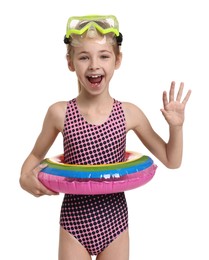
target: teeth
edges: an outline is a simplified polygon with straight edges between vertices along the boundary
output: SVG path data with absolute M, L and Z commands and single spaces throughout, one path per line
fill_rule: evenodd
M 100 75 L 93 75 L 88 77 L 95 78 L 101 77 L 101 75 Z

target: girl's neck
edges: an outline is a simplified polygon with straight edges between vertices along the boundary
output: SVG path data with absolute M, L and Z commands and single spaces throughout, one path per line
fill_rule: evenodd
M 110 95 L 109 93 L 104 93 L 100 95 L 90 95 L 81 92 L 76 99 L 77 100 L 77 104 L 81 107 L 81 106 L 93 107 L 97 108 L 100 107 L 105 107 L 113 103 L 113 99 Z
M 107 121 L 110 115 L 113 108 L 114 100 L 110 95 L 106 96 L 98 95 L 100 96 L 93 96 L 90 98 L 85 98 L 81 95 L 79 95 L 76 99 L 76 101 L 77 107 L 81 115 L 82 115 L 86 122 L 93 125 L 100 125 Z

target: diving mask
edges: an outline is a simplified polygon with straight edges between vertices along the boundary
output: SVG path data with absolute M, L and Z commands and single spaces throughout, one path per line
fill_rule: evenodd
M 122 35 L 119 31 L 119 26 L 118 21 L 116 17 L 112 15 L 105 16 L 97 15 L 91 15 L 87 16 L 74 16 L 69 18 L 67 23 L 66 34 L 64 40 L 65 43 L 67 44 L 71 43 L 73 36 L 80 36 L 85 35 L 84 34 L 90 38 L 94 38 L 95 37 L 99 34 L 105 36 L 108 34 L 112 34 L 116 39 L 118 45 L 121 45 L 122 41 Z

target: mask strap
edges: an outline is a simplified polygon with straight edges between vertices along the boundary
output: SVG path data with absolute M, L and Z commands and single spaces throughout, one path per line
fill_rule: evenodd
M 120 45 L 121 47 L 123 39 L 123 35 L 119 32 L 119 34 L 120 35 L 116 36 L 116 40 L 119 47 Z
M 116 39 L 118 46 L 121 46 L 122 45 L 123 37 L 123 36 L 120 32 L 118 37 L 117 35 L 116 38 Z M 70 44 L 70 39 L 66 37 L 66 34 L 64 37 L 64 43 L 66 44 Z

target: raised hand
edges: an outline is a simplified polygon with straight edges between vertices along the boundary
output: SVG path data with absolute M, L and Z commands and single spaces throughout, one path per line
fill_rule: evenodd
M 182 96 L 184 87 L 184 83 L 180 83 L 180 86 L 175 100 L 175 82 L 171 82 L 171 84 L 169 94 L 169 99 L 168 101 L 168 96 L 166 91 L 163 92 L 163 105 L 164 107 L 161 111 L 166 120 L 170 126 L 182 126 L 184 122 L 184 115 L 185 107 L 190 96 L 191 92 L 191 90 L 188 91 L 186 95 L 182 101 Z

